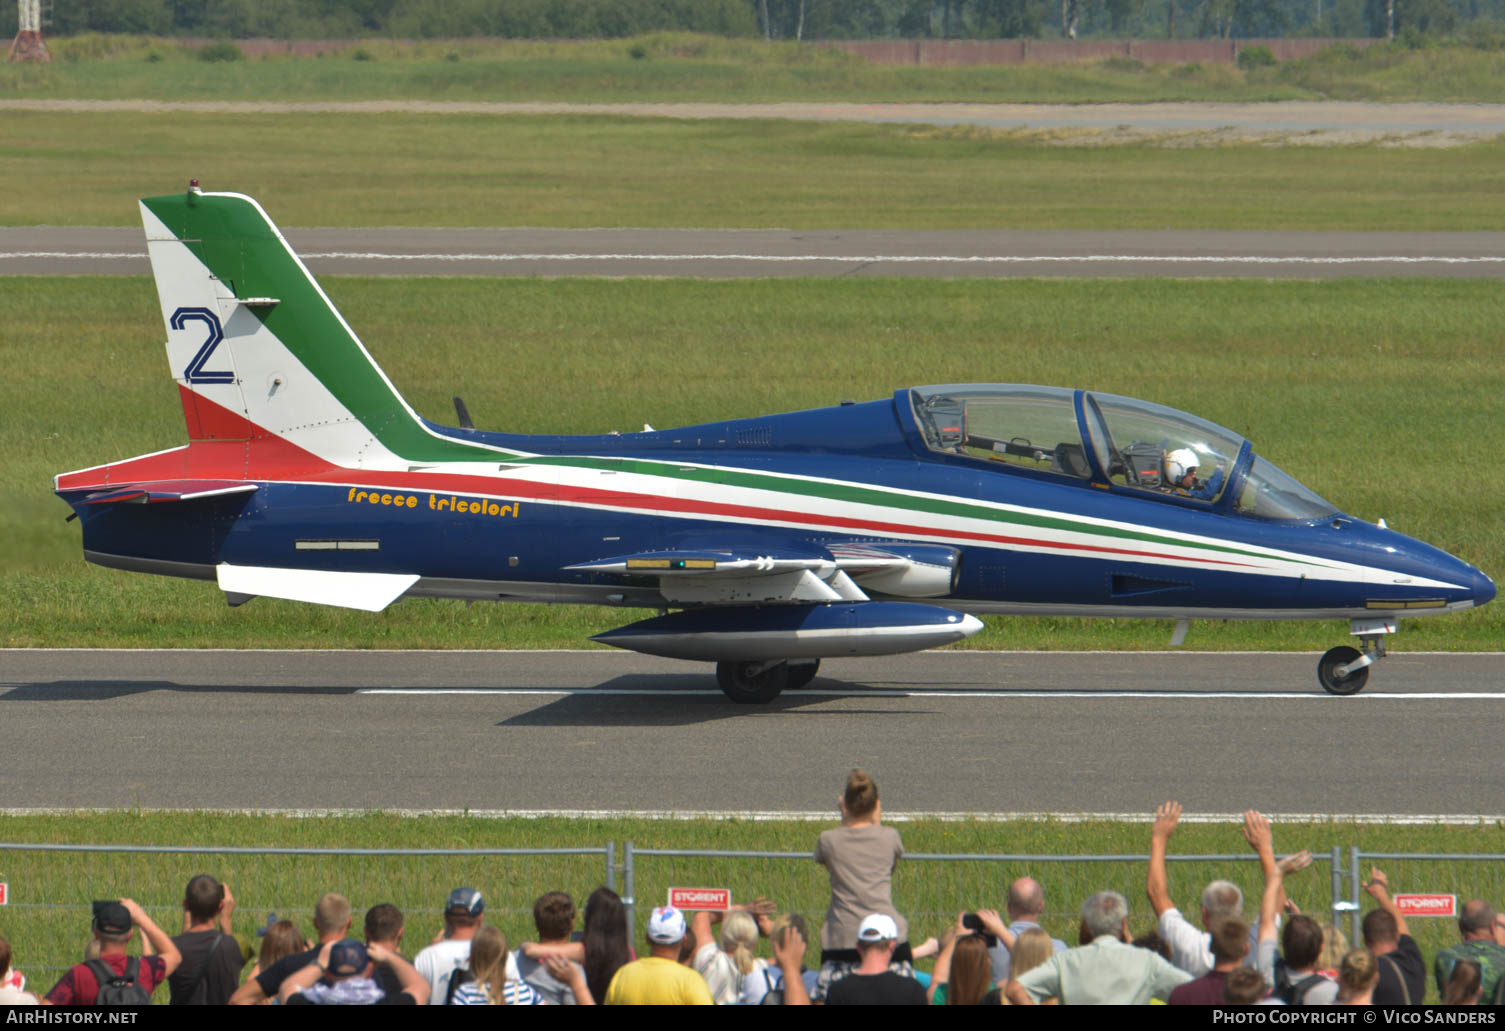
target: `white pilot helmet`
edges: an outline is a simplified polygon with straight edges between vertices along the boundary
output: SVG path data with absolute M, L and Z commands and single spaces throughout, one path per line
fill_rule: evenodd
M 1196 453 L 1188 448 L 1179 448 L 1168 453 L 1165 458 L 1164 465 L 1166 480 L 1172 483 L 1180 483 L 1187 473 L 1195 470 L 1199 466 L 1200 461 Z

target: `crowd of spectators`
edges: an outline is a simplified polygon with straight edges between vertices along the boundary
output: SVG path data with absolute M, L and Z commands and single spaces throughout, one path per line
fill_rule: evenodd
M 669 905 L 650 912 L 643 942 L 632 942 L 622 899 L 604 886 L 588 897 L 578 932 L 575 901 L 563 891 L 546 892 L 533 906 L 536 939 L 510 946 L 503 932 L 486 922 L 485 899 L 476 888 L 458 887 L 444 900 L 442 932 L 405 959 L 403 914 L 389 902 L 370 907 L 356 938 L 352 906 L 341 894 L 325 894 L 314 906 L 310 941 L 292 920 L 271 921 L 257 932 L 259 947 L 233 933 L 234 898 L 229 886 L 203 873 L 185 885 L 181 934 L 169 937 L 132 898 L 95 902 L 86 956 L 43 993 L 33 992 L 8 941 L 0 937 L 0 1005 L 147 1005 L 154 997 L 174 1005 L 668 1005 L 672 1004 L 901 1005 L 1169 1004 L 1174 1005 L 1418 1005 L 1426 995 L 1428 967 L 1381 870 L 1372 869 L 1364 888 L 1376 906 L 1362 918 L 1362 947 L 1350 948 L 1337 929 L 1302 914 L 1286 894 L 1286 879 L 1312 863 L 1308 851 L 1277 858 L 1270 823 L 1255 810 L 1244 813 L 1242 833 L 1259 860 L 1264 884 L 1257 910 L 1246 917 L 1243 893 L 1229 881 L 1213 881 L 1202 890 L 1195 925 L 1172 901 L 1165 854 L 1182 814 L 1174 801 L 1160 806 L 1153 821 L 1145 891 L 1156 922 L 1152 933 L 1131 936 L 1128 901 L 1116 891 L 1098 891 L 1081 903 L 1075 947 L 1043 930 L 1047 888 L 1033 877 L 1020 877 L 1004 889 L 1005 913 L 984 907 L 961 912 L 939 937 L 911 946 L 908 923 L 890 896 L 892 875 L 904 852 L 899 833 L 884 824 L 876 782 L 855 769 L 840 799 L 841 825 L 821 834 L 813 856 L 830 877 L 830 905 L 814 938 L 803 917 L 761 898 L 721 912 L 684 913 Z M 1447 1004 L 1505 1004 L 1505 920 L 1486 901 L 1472 899 L 1461 910 L 1459 943 L 1438 951 L 1431 968 L 1438 995 Z M 803 965 L 812 936 L 821 957 L 816 970 Z M 915 968 L 917 958 L 936 957 L 929 975 Z

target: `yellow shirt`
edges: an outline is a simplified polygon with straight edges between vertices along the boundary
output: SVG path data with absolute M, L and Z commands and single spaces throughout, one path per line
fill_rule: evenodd
M 704 978 L 695 971 L 670 960 L 650 956 L 629 963 L 620 968 L 612 979 L 604 1001 L 604 1005 L 712 1005 L 713 1001 Z

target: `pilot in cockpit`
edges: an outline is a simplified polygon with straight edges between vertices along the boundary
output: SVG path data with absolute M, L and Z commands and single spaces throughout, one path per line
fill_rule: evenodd
M 1211 476 L 1205 480 L 1199 481 L 1195 475 L 1200 464 L 1200 460 L 1196 452 L 1189 448 L 1179 448 L 1165 453 L 1162 462 L 1162 483 L 1165 488 L 1201 500 L 1211 500 L 1216 497 L 1222 486 L 1224 474 L 1222 467 L 1215 467 Z

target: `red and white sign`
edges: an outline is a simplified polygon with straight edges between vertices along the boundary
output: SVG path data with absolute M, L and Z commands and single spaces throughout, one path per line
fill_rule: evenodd
M 6 905 L 8 902 L 8 884 L 0 881 L 0 905 Z
M 1394 895 L 1394 900 L 1401 913 L 1408 917 L 1457 917 L 1458 913 L 1457 908 L 1456 895 L 1448 894 L 1429 894 L 1414 893 Z
M 725 912 L 730 910 L 732 902 L 730 889 L 713 888 L 671 888 L 668 893 L 668 904 L 682 910 L 695 910 Z

